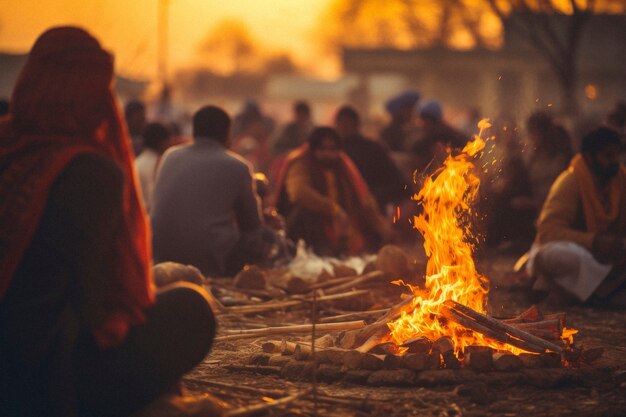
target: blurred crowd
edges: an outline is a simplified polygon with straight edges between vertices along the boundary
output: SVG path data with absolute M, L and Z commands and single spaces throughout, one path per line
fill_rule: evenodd
M 290 122 L 281 127 L 253 101 L 245 102 L 241 112 L 233 116 L 217 105 L 204 105 L 193 114 L 190 138 L 185 127 L 148 115 L 145 103 L 128 101 L 122 111 L 111 87 L 114 75 L 113 57 L 92 35 L 77 27 L 55 27 L 44 32 L 34 44 L 9 102 L 0 103 L 0 367 L 0 416 L 129 416 L 166 394 L 180 394 L 180 378 L 200 362 L 209 351 L 216 332 L 215 300 L 200 286 L 188 282 L 203 283 L 203 277 L 233 277 L 248 263 L 269 268 L 291 260 L 300 241 L 320 255 L 340 258 L 372 252 L 389 242 L 416 241 L 410 222 L 420 209 L 412 199 L 426 177 L 435 174 L 448 154 L 457 153 L 474 137 L 479 116 L 475 111 L 464 126 L 455 126 L 446 115 L 445 102 L 423 99 L 418 91 L 404 91 L 385 102 L 390 122 L 371 138 L 363 130 L 363 115 L 349 105 L 338 106 L 331 125 L 318 125 L 312 106 L 305 100 L 295 102 Z M 476 227 L 486 246 L 499 251 L 528 252 L 519 279 L 551 303 L 574 302 L 622 308 L 626 307 L 626 169 L 624 159 L 626 104 L 622 102 L 608 111 L 604 123 L 585 132 L 570 132 L 557 117 L 540 110 L 521 122 L 505 115 L 494 119 L 485 150 L 474 160 L 482 182 Z M 158 266 L 173 265 L 183 274 L 154 290 Z M 217 403 L 205 398 L 181 403 L 201 407 L 205 415 L 223 415 Z

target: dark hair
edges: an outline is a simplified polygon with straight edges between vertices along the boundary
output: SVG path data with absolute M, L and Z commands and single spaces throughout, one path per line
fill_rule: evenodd
M 336 130 L 330 127 L 324 127 L 318 127 L 313 130 L 308 139 L 309 149 L 313 151 L 321 147 L 321 145 L 324 139 L 329 138 L 333 140 L 337 146 L 338 150 L 343 148 L 343 143 L 339 135 Z
M 336 120 L 343 117 L 349 118 L 354 122 L 357 124 L 360 122 L 360 117 L 358 113 L 353 107 L 348 105 L 344 105 L 338 110 L 336 114 L 335 119 Z
M 169 139 L 171 135 L 171 131 L 167 127 L 161 123 L 155 122 L 147 124 L 143 131 L 142 136 L 143 142 L 143 146 L 158 151 L 163 143 L 164 143 Z
M 124 114 L 126 119 L 129 119 L 133 114 L 141 112 L 145 112 L 145 106 L 141 101 L 137 100 L 130 100 L 126 105 L 124 109 Z
M 201 137 L 208 137 L 223 143 L 227 142 L 231 125 L 231 120 L 228 114 L 222 109 L 216 106 L 209 105 L 202 108 L 195 113 L 193 117 L 193 134 L 194 138 Z
M 299 100 L 301 101 L 296 101 L 293 106 L 293 110 L 297 113 L 311 114 L 311 109 L 309 105 L 306 101 L 303 101 Z
M 582 139 L 581 146 L 581 152 L 590 154 L 595 156 L 600 151 L 610 145 L 621 145 L 619 133 L 615 130 L 607 127 L 598 127 L 585 135 Z

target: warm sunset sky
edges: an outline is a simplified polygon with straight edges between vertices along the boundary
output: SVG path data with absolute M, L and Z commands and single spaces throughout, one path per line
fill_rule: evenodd
M 121 73 L 132 76 L 152 76 L 156 74 L 156 36 L 158 0 L 0 0 L 0 51 L 17 52 L 27 52 L 39 33 L 50 26 L 62 24 L 78 24 L 88 29 L 97 36 L 106 47 L 115 53 L 118 69 Z M 315 62 L 316 48 L 314 29 L 320 22 L 320 16 L 330 0 L 169 0 L 170 20 L 170 65 L 173 69 L 193 63 L 198 44 L 216 23 L 225 19 L 237 19 L 246 23 L 254 37 L 269 48 L 291 51 L 301 63 Z

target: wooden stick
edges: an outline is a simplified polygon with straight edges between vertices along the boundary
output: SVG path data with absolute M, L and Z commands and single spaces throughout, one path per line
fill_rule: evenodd
M 252 337 L 259 337 L 278 334 L 301 333 L 309 333 L 312 329 L 312 325 L 296 325 L 294 326 L 272 327 L 257 329 L 231 330 L 226 331 L 227 335 L 219 336 L 214 339 L 216 341 L 233 340 Z M 331 323 L 317 324 L 315 329 L 319 332 L 330 332 L 337 331 L 358 329 L 362 328 L 366 325 L 364 321 L 351 321 L 349 322 Z
M 235 409 L 228 411 L 223 415 L 226 417 L 243 417 L 253 415 L 263 411 L 266 411 L 276 407 L 282 406 L 290 403 L 301 398 L 309 395 L 312 389 L 309 389 L 271 402 L 267 402 L 255 404 Z
M 346 290 L 348 290 L 359 285 L 367 282 L 381 279 L 385 274 L 381 271 L 373 271 L 364 275 L 342 284 L 326 289 L 325 292 L 327 294 L 336 294 Z
M 442 315 L 448 319 L 457 323 L 471 330 L 475 331 L 499 342 L 511 345 L 530 352 L 539 353 L 543 353 L 546 349 L 528 342 L 516 339 L 511 337 L 505 333 L 496 331 L 481 324 L 469 317 L 449 307 L 444 305 L 440 311 Z
M 390 333 L 389 330 L 381 327 L 377 332 L 373 334 L 360 346 L 355 349 L 357 351 L 363 353 L 369 352 L 371 349 L 385 341 L 387 341 Z
M 275 398 L 279 398 L 286 392 L 283 390 L 275 390 L 271 389 L 254 387 L 238 384 L 232 384 L 190 377 L 185 376 L 182 381 L 191 383 L 224 389 L 230 391 L 239 391 L 251 394 Z M 342 405 L 354 409 L 365 411 L 371 410 L 372 406 L 367 398 L 362 400 L 347 398 L 330 396 L 325 394 L 317 394 L 317 400 L 324 403 Z
M 376 310 L 357 312 L 321 318 L 319 321 L 321 323 L 327 323 L 332 322 L 349 320 L 360 319 L 372 316 L 381 315 L 389 311 L 389 309 L 383 309 L 379 310 Z
M 314 290 L 319 289 L 330 287 L 348 282 L 360 277 L 359 275 L 354 275 L 356 276 L 349 276 L 337 278 L 330 279 L 326 281 L 316 283 L 309 286 L 310 290 Z
M 261 303 L 261 304 L 242 306 L 235 306 L 227 308 L 227 312 L 248 313 L 253 313 L 265 311 L 277 310 L 289 307 L 303 304 L 303 303 L 311 301 L 309 298 L 298 300 L 293 300 L 278 302 Z M 320 302 L 331 301 L 346 298 L 357 297 L 370 293 L 366 290 L 358 290 L 356 291 L 351 291 L 344 293 L 319 297 L 316 301 Z
M 461 312 L 466 315 L 477 321 L 483 325 L 497 331 L 499 330 L 524 341 L 526 341 L 543 348 L 557 352 L 561 352 L 563 348 L 554 344 L 508 324 L 499 321 L 483 314 L 477 312 L 467 307 L 452 300 L 448 300 L 444 303 L 447 306 Z

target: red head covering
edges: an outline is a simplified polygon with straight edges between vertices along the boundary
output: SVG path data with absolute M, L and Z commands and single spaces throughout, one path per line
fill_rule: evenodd
M 37 40 L 19 77 L 12 96 L 9 115 L 0 122 L 0 300 L 4 295 L 37 227 L 51 187 L 57 177 L 74 157 L 80 153 L 93 152 L 112 158 L 120 165 L 125 177 L 123 196 L 124 224 L 115 240 L 116 263 L 109 294 L 102 294 L 101 316 L 92 331 L 99 344 L 104 347 L 121 343 L 130 325 L 140 323 L 144 320 L 143 310 L 154 301 L 150 264 L 151 260 L 149 228 L 146 215 L 138 192 L 137 181 L 133 166 L 129 140 L 111 89 L 113 74 L 113 57 L 102 49 L 98 41 L 82 29 L 73 27 L 57 27 L 44 32 Z

